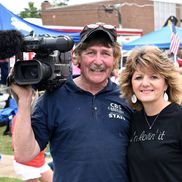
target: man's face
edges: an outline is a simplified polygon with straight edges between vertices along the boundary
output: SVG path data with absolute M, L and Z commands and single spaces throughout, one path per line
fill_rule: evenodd
M 81 74 L 85 81 L 89 84 L 101 84 L 105 82 L 110 76 L 111 73 L 113 69 L 114 62 L 113 49 L 111 48 L 106 47 L 102 45 L 93 45 L 89 47 L 86 50 L 82 52 L 80 59 L 80 64 Z

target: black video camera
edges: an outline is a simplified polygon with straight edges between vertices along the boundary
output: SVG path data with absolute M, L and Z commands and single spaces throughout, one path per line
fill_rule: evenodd
M 33 85 L 34 89 L 51 91 L 55 88 L 61 85 L 72 72 L 71 65 L 71 59 L 72 57 L 71 50 L 74 44 L 73 40 L 69 36 L 51 37 L 35 37 L 29 36 L 24 38 L 22 47 L 21 52 L 35 52 L 35 57 L 31 60 L 19 60 L 15 63 L 14 68 L 14 80 L 16 84 L 23 85 Z

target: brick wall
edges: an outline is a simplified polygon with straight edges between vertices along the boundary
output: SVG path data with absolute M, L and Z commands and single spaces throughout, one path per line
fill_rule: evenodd
M 43 25 L 49 25 L 72 26 L 83 26 L 86 24 L 97 22 L 104 22 L 110 24 L 116 25 L 118 28 L 119 24 L 118 13 L 116 9 L 112 12 L 109 13 L 105 11 L 106 7 L 109 7 L 116 4 L 120 4 L 123 6 L 118 9 L 121 15 L 122 25 L 123 28 L 132 28 L 143 29 L 144 34 L 154 31 L 154 12 L 153 1 L 145 0 L 107 0 L 101 2 L 84 4 L 82 5 L 67 6 L 63 7 L 52 7 L 47 1 L 42 4 L 42 19 Z M 142 5 L 146 4 L 150 6 L 143 7 L 124 5 L 125 2 L 130 3 L 137 3 L 138 5 Z M 181 15 L 178 6 L 176 12 L 177 18 Z

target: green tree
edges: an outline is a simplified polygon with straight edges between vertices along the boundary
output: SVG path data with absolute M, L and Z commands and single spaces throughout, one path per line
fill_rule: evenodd
M 39 10 L 35 7 L 33 2 L 29 2 L 28 4 L 28 8 L 24 8 L 24 11 L 21 11 L 19 15 L 21 18 L 40 18 L 41 17 L 40 14 L 40 10 Z

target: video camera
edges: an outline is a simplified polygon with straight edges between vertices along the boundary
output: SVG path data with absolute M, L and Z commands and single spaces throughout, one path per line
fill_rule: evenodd
M 16 84 L 23 85 L 32 85 L 35 89 L 39 90 L 43 90 L 52 91 L 56 87 L 60 86 L 72 72 L 71 65 L 71 50 L 74 44 L 73 39 L 68 36 L 52 37 L 40 36 L 36 37 L 28 36 L 23 38 L 22 46 L 21 48 L 21 52 L 35 52 L 35 55 L 32 60 L 19 60 L 15 63 L 14 68 L 14 80 Z

